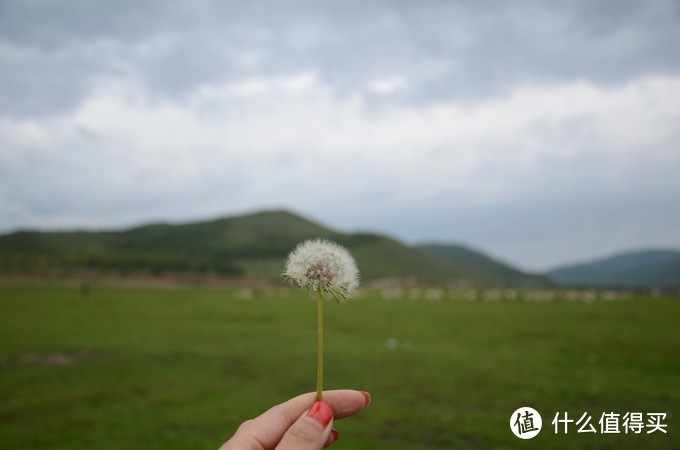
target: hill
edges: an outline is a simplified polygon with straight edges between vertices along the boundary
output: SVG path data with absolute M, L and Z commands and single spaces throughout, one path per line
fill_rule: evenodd
M 154 273 L 175 272 L 215 273 L 223 275 L 272 278 L 280 276 L 285 258 L 292 248 L 302 240 L 317 237 L 329 238 L 349 248 L 359 264 L 363 279 L 413 277 L 425 282 L 444 282 L 464 277 L 466 271 L 456 266 L 431 257 L 386 236 L 365 233 L 345 234 L 327 228 L 287 211 L 267 211 L 242 216 L 185 224 L 152 224 L 120 231 L 80 231 L 58 232 L 22 231 L 0 236 L 0 270 L 16 272 L 55 271 L 62 272 L 83 269 L 112 270 L 124 273 L 143 270 Z
M 423 244 L 417 247 L 422 252 L 457 266 L 464 268 L 469 278 L 480 284 L 489 285 L 524 287 L 547 287 L 552 283 L 543 276 L 525 273 L 513 268 L 479 252 L 460 245 Z
M 548 272 L 546 276 L 558 284 L 565 286 L 597 286 L 655 288 L 675 288 L 680 287 L 680 251 L 670 250 L 646 250 L 617 255 L 607 258 L 588 263 L 578 264 L 560 268 Z

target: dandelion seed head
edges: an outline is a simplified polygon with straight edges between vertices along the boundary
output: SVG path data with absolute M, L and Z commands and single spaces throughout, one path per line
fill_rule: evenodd
M 354 259 L 344 247 L 330 241 L 322 239 L 315 239 L 302 242 L 288 256 L 285 269 L 283 275 L 286 280 L 306 290 L 326 292 L 330 294 L 338 301 L 347 300 L 359 285 L 359 273 Z

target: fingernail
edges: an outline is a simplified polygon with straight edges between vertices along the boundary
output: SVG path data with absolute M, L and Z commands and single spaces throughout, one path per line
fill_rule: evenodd
M 372 400 L 371 397 L 370 393 L 369 393 L 365 391 L 360 391 L 363 396 L 364 396 L 365 400 L 365 405 L 366 407 L 370 405 Z
M 331 407 L 325 402 L 321 401 L 318 401 L 312 405 L 307 414 L 307 418 L 311 420 L 313 424 L 314 423 L 321 427 L 321 429 L 325 429 L 331 421 L 333 417 L 333 412 Z
M 333 428 L 331 431 L 332 440 L 331 443 L 334 443 L 338 441 L 340 436 L 338 431 L 337 430 Z

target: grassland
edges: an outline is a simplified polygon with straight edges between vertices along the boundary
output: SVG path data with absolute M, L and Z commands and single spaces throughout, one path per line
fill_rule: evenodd
M 377 290 L 345 304 L 327 307 L 326 388 L 358 388 L 372 392 L 374 404 L 357 416 L 335 424 L 343 436 L 336 448 L 367 449 L 611 448 L 622 449 L 671 449 L 680 447 L 680 334 L 676 323 L 680 313 L 680 298 L 639 296 L 603 301 L 600 295 L 536 302 L 525 302 L 521 293 L 512 301 L 498 300 L 502 295 L 482 295 L 472 302 L 470 293 L 408 292 L 386 301 Z M 291 289 L 223 289 L 199 287 L 152 288 L 93 284 L 91 292 L 84 296 L 76 283 L 0 282 L 0 449 L 215 449 L 230 436 L 239 423 L 296 394 L 315 390 L 315 305 L 306 295 Z M 667 412 L 668 433 L 634 435 L 616 434 L 555 434 L 550 423 L 556 412 L 566 412 L 574 418 L 588 411 L 596 426 L 601 412 Z M 509 432 L 510 413 L 520 406 L 532 406 L 543 414 L 544 430 L 532 441 L 521 441 Z

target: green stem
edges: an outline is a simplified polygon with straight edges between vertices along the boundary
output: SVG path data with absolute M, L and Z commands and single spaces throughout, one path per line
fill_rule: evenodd
M 323 355 L 324 351 L 323 346 L 323 313 L 324 297 L 320 288 L 317 292 L 317 365 L 317 400 L 322 401 L 323 379 Z

